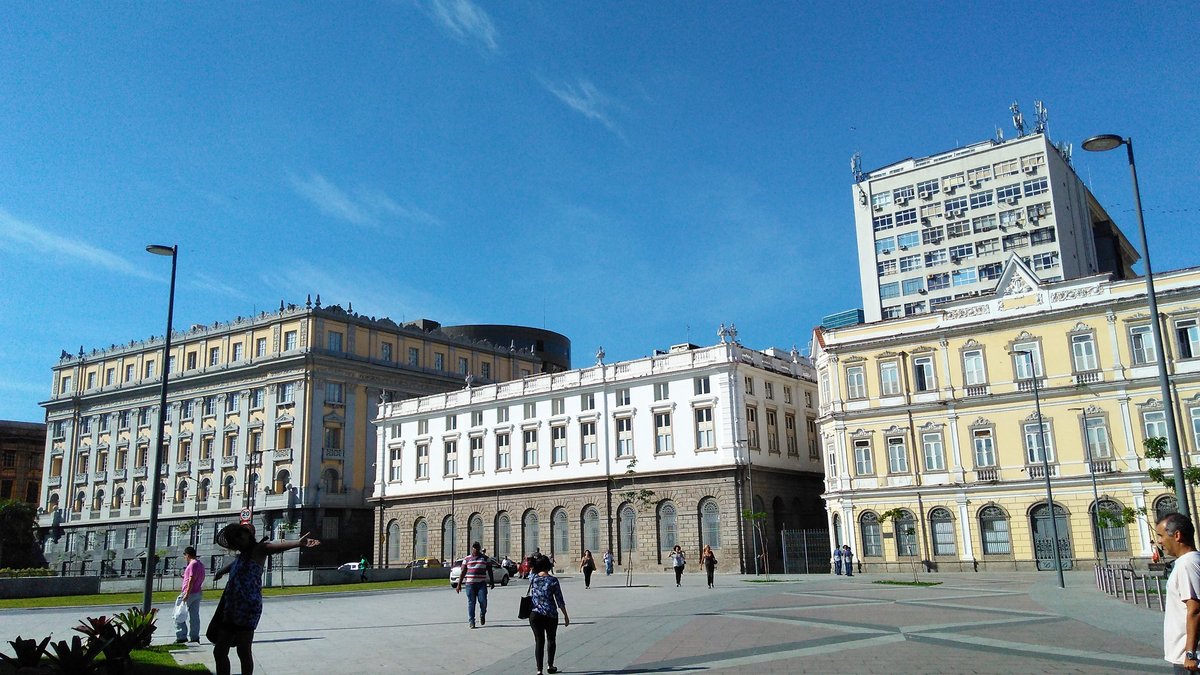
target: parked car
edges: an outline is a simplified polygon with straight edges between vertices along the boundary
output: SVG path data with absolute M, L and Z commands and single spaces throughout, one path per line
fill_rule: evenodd
M 512 577 L 518 576 L 519 572 L 519 565 L 506 556 L 500 562 L 502 567 L 507 570 Z
M 351 562 L 345 563 L 339 566 L 337 570 L 341 572 L 355 572 L 359 571 L 360 567 L 360 562 Z
M 510 580 L 511 576 L 508 570 L 499 561 L 494 558 L 488 558 L 492 568 L 494 581 L 503 586 L 507 586 Z M 462 572 L 463 559 L 458 559 L 454 563 L 450 571 L 449 580 L 452 588 L 457 588 Z
M 417 559 L 405 564 L 404 568 L 435 568 L 442 567 L 442 563 L 439 559 L 432 557 Z

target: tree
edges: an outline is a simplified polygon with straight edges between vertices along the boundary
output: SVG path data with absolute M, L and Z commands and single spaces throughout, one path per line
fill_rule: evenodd
M 34 554 L 36 539 L 36 510 L 34 506 L 25 502 L 14 500 L 0 500 L 0 567 L 21 568 L 35 566 L 37 562 Z
M 895 508 L 880 514 L 879 519 L 881 524 L 890 519 L 897 524 L 897 535 L 901 534 L 911 537 L 915 535 L 916 531 L 914 527 L 908 519 L 909 513 L 906 509 L 899 508 Z M 913 582 L 919 584 L 917 562 L 917 548 L 913 545 L 911 557 L 911 564 L 913 575 Z M 899 528 L 904 527 L 903 532 Z M 899 547 L 899 540 L 897 544 Z
M 624 474 L 628 481 L 626 489 L 617 493 L 622 500 L 629 503 L 635 513 L 635 518 L 630 525 L 632 537 L 636 542 L 636 524 L 643 510 L 654 503 L 655 491 L 645 488 L 636 488 L 636 459 L 631 459 Z M 626 568 L 626 586 L 632 586 L 634 559 L 631 552 L 627 559 L 628 564 Z M 620 479 L 613 479 L 614 483 Z
M 770 579 L 769 566 L 769 559 L 767 555 L 765 531 L 765 524 L 768 513 L 760 511 L 755 511 L 751 509 L 745 509 L 743 512 L 743 518 L 750 522 L 753 532 L 757 533 L 757 537 L 759 545 L 759 550 L 755 551 L 755 556 L 762 558 L 764 570 L 768 580 Z
M 1145 457 L 1149 460 L 1161 461 L 1167 459 L 1168 449 L 1168 440 L 1164 437 L 1146 438 L 1143 444 Z M 1173 475 L 1166 472 L 1160 467 L 1149 468 L 1147 474 L 1150 479 L 1172 490 L 1176 487 Z M 1185 482 L 1192 487 L 1200 486 L 1200 467 L 1194 466 L 1184 467 L 1183 473 Z

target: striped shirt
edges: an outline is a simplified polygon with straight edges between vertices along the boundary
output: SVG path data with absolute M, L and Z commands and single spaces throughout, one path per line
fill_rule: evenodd
M 463 560 L 463 568 L 461 581 L 463 584 L 491 582 L 491 572 L 489 560 L 486 556 L 480 555 L 471 555 Z

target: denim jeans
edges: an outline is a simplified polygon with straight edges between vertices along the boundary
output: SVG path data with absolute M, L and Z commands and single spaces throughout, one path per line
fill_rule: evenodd
M 200 635 L 200 605 L 202 598 L 202 593 L 198 592 L 193 592 L 188 595 L 186 602 L 188 610 L 186 623 L 176 623 L 176 640 L 184 640 L 199 641 Z M 190 622 L 190 635 L 187 627 Z
M 479 606 L 481 614 L 486 614 L 487 610 L 487 604 L 488 586 L 487 582 L 477 582 L 465 584 L 467 595 L 468 617 L 469 623 L 474 624 L 476 619 L 475 610 L 476 600 L 478 599 Z

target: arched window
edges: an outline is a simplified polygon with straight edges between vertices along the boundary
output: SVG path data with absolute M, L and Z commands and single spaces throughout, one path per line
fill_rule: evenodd
M 556 509 L 552 514 L 552 524 L 551 553 L 557 557 L 569 556 L 569 519 L 565 510 L 561 507 Z
M 290 480 L 290 473 L 286 469 L 282 469 L 276 472 L 273 490 L 276 494 L 280 494 L 284 492 L 289 488 Z
M 124 502 L 125 490 L 122 486 L 115 489 L 112 505 L 112 508 L 117 509 L 121 508 Z
M 619 511 L 619 549 L 618 553 L 621 561 L 627 561 L 632 552 L 636 549 L 635 527 L 636 519 L 636 512 L 630 505 L 626 504 Z
M 588 506 L 583 510 L 582 525 L 582 534 L 583 548 L 592 551 L 594 555 L 600 554 L 600 518 L 598 510 L 593 506 Z
M 251 495 L 256 495 L 259 487 L 260 477 L 259 473 L 255 472 L 250 474 L 249 487 L 249 491 Z
M 834 513 L 832 518 L 834 538 L 834 546 L 839 547 L 843 544 L 842 523 L 840 514 Z
M 336 469 L 330 468 L 323 472 L 321 480 L 321 490 L 327 494 L 339 492 L 339 474 Z
M 83 510 L 84 505 L 86 498 L 85 492 L 81 490 L 76 494 L 73 511 L 78 512 Z
M 715 550 L 720 548 L 720 511 L 716 500 L 712 498 L 705 498 L 700 504 L 701 536 L 701 546 L 708 545 Z
M 59 497 L 58 493 L 51 493 L 48 500 L 48 510 L 52 511 L 56 510 L 59 506 Z
M 393 520 L 387 525 L 387 544 L 386 548 L 387 556 L 387 562 L 389 565 L 399 563 L 402 557 L 401 546 L 401 532 L 400 527 L 397 521 Z
M 877 514 L 869 511 L 863 513 L 860 517 L 860 526 L 862 538 L 862 557 L 882 557 L 882 532 Z
M 539 521 L 536 511 L 530 510 L 525 513 L 523 520 L 522 535 L 522 545 L 523 555 L 527 555 L 534 552 L 539 549 Z
M 941 507 L 930 510 L 929 519 L 933 542 L 934 556 L 952 556 L 956 553 L 956 549 L 952 515 L 949 510 Z
M 1009 527 L 1008 515 L 999 507 L 994 505 L 988 505 L 979 511 L 980 530 L 982 535 L 982 549 L 984 554 L 1011 554 L 1012 550 Z
M 658 508 L 658 538 L 660 551 L 670 551 L 678 544 L 677 527 L 677 514 L 675 506 L 670 501 L 663 501 Z
M 442 556 L 443 560 L 452 561 L 456 560 L 457 549 L 455 545 L 456 539 L 456 527 L 455 522 L 452 516 L 448 516 L 443 520 L 442 531 Z
M 225 478 L 223 482 L 220 498 L 223 500 L 231 500 L 235 483 L 235 477 L 231 475 Z
M 144 483 L 140 483 L 135 489 L 132 506 L 136 508 L 140 507 L 144 501 L 145 491 L 145 487 Z
M 1167 515 L 1178 511 L 1177 501 L 1175 495 L 1162 495 L 1154 502 L 1155 514 L 1155 524 Z
M 176 497 L 175 502 L 186 502 L 188 494 L 188 484 L 187 480 L 180 480 L 177 486 Z
M 413 552 L 414 559 L 423 559 L 428 557 L 428 523 L 422 518 L 416 521 L 414 525 Z
M 200 483 L 198 497 L 202 501 L 206 501 L 210 498 L 211 484 L 211 480 L 208 478 L 204 478 Z
M 92 509 L 98 511 L 104 506 L 106 493 L 103 489 L 97 489 L 94 495 Z
M 1097 504 L 1093 504 L 1093 524 L 1099 527 L 1093 527 L 1094 543 L 1097 551 L 1103 550 L 1109 553 L 1128 551 L 1129 547 L 1127 527 L 1124 521 L 1121 505 L 1110 499 L 1101 499 Z
M 915 518 L 910 510 L 901 510 L 894 520 L 894 532 L 896 540 L 897 552 L 899 556 L 911 557 L 917 555 L 917 539 Z
M 481 544 L 481 546 L 487 548 L 483 538 L 483 519 L 478 513 L 471 515 L 468 521 L 468 545 L 477 542 Z
M 509 516 L 506 512 L 502 512 L 497 515 L 496 522 L 495 533 L 496 539 L 494 552 L 497 557 L 512 556 L 511 545 L 511 521 Z

